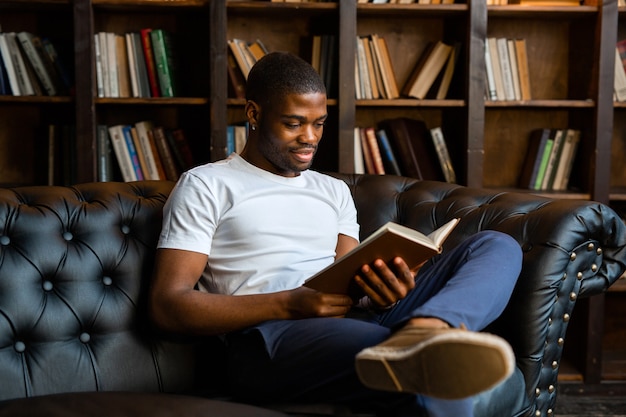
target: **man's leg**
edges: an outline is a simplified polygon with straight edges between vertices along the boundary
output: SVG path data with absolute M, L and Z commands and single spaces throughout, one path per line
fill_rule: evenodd
M 436 330 L 405 326 L 388 340 L 376 346 L 365 349 L 357 357 L 357 369 L 362 382 L 370 387 L 383 390 L 420 393 L 452 399 L 476 394 L 505 378 L 514 368 L 514 359 L 512 351 L 506 342 L 497 336 L 448 329 Z M 481 330 L 501 314 L 510 297 L 521 268 L 521 251 L 518 244 L 510 236 L 490 231 L 475 235 L 421 271 L 416 280 L 417 285 L 414 291 L 391 311 L 381 317 L 381 324 L 389 326 L 402 325 L 417 317 L 435 317 L 454 327 L 465 326 L 471 330 Z

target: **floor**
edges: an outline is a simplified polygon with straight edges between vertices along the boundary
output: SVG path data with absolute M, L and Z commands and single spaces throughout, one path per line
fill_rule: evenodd
M 555 409 L 555 417 L 626 417 L 626 389 L 620 383 L 620 386 L 611 387 L 605 385 L 599 388 L 582 390 L 574 386 L 564 386 L 559 392 Z

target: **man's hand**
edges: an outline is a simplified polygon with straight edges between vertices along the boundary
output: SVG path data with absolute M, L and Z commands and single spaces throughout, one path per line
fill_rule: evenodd
M 360 274 L 355 276 L 355 281 L 375 305 L 381 308 L 387 307 L 406 297 L 409 292 L 415 287 L 415 275 L 419 269 L 423 264 L 412 270 L 408 266 L 402 258 L 397 257 L 388 265 L 380 259 L 375 260 L 371 265 L 363 265 Z
M 304 287 L 300 287 L 293 290 L 288 291 L 288 298 L 287 309 L 291 317 L 295 319 L 299 318 L 320 317 L 344 317 L 353 305 L 353 301 L 349 296 L 338 294 L 327 294 Z

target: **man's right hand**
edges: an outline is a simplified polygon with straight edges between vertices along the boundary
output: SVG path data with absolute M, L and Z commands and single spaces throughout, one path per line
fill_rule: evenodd
M 306 287 L 300 287 L 293 290 L 288 291 L 289 295 L 287 302 L 287 309 L 294 318 L 325 317 L 344 317 L 353 305 L 353 301 L 348 295 L 323 293 Z

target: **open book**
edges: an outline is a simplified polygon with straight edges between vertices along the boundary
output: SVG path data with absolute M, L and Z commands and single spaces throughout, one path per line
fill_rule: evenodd
M 424 262 L 442 251 L 442 244 L 458 223 L 460 219 L 456 218 L 450 221 L 428 235 L 393 222 L 388 222 L 364 240 L 355 248 L 307 280 L 303 285 L 316 290 L 328 293 L 348 294 L 354 298 L 359 298 L 362 294 L 360 289 L 353 279 L 363 265 L 371 263 L 376 259 L 381 259 L 387 263 L 397 256 L 402 257 L 411 269 L 415 268 Z

